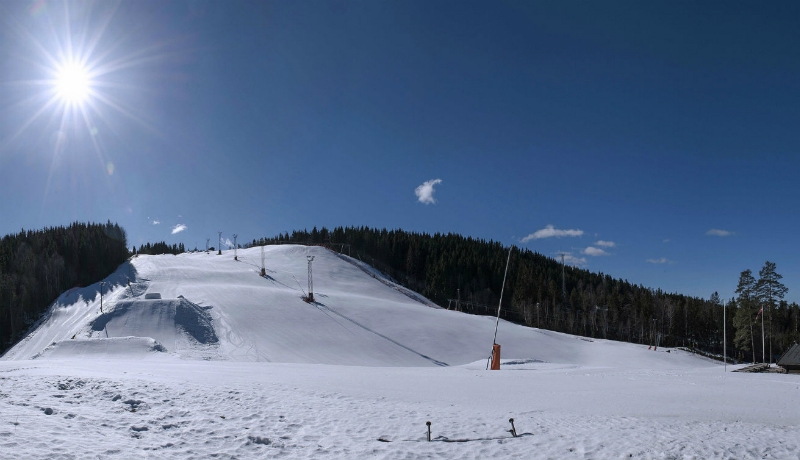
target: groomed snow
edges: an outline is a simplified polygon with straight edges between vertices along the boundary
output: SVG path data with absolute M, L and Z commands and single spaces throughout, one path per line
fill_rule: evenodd
M 267 278 L 259 276 L 260 249 L 240 250 L 238 263 L 230 252 L 136 257 L 108 279 L 100 313 L 99 285 L 65 292 L 38 327 L 0 360 L 0 457 L 7 458 L 724 458 L 800 458 L 800 375 L 723 373 L 722 365 L 681 351 L 583 338 L 501 322 L 498 337 L 504 359 L 501 371 L 485 371 L 495 320 L 439 309 L 415 293 L 404 290 L 358 262 L 317 247 L 267 246 Z M 314 255 L 315 306 L 301 301 L 306 287 L 306 255 Z M 426 442 L 425 421 L 431 421 L 433 442 Z M 511 416 L 516 420 L 517 439 L 509 434 Z M 147 294 L 159 293 L 162 300 L 144 300 Z

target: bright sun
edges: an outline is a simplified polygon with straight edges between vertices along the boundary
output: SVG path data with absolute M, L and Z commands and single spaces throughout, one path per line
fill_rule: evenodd
M 57 94 L 62 101 L 69 105 L 79 105 L 87 100 L 91 92 L 91 79 L 88 70 L 79 64 L 70 62 L 62 64 L 57 70 L 55 82 Z

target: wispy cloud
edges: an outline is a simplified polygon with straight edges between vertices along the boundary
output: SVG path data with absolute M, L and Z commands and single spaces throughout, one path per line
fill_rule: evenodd
M 434 204 L 437 202 L 433 196 L 435 191 L 434 187 L 439 184 L 442 183 L 442 179 L 433 179 L 427 181 L 420 185 L 415 189 L 415 194 L 417 197 L 419 202 L 426 204 Z
M 715 229 L 709 229 L 705 234 L 709 236 L 713 236 L 726 237 L 731 235 L 735 232 L 727 231 L 729 230 Z
M 557 253 L 558 259 L 563 254 L 564 258 L 564 263 L 573 266 L 582 267 L 587 265 L 587 259 L 584 257 L 577 257 L 570 253 Z
M 609 253 L 602 249 L 590 246 L 589 246 L 582 251 L 583 254 L 591 256 L 602 256 L 609 255 L 607 254 Z
M 532 240 L 554 237 L 558 238 L 563 237 L 579 237 L 583 235 L 583 230 L 575 229 L 557 229 L 552 225 L 547 225 L 546 227 L 528 235 L 520 240 L 522 243 L 526 243 Z
M 665 243 L 669 243 L 670 241 L 670 239 L 663 239 L 662 242 Z
M 664 264 L 672 262 L 666 258 L 662 258 L 664 257 L 657 259 L 649 259 L 645 260 L 649 263 L 658 264 Z
M 152 223 L 152 225 L 159 225 L 161 222 L 158 220 L 153 220 Z
M 597 246 L 612 248 L 616 246 L 616 243 L 612 241 L 608 241 L 600 240 L 594 243 Z
M 182 224 L 179 224 L 174 227 L 173 227 L 171 232 L 172 234 L 176 234 L 184 231 L 187 230 L 188 227 L 186 225 Z

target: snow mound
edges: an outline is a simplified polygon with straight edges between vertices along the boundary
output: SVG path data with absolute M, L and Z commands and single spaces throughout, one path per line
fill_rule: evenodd
M 174 299 L 127 300 L 118 302 L 112 310 L 99 316 L 90 323 L 94 335 L 104 334 L 108 337 L 151 337 L 168 348 L 174 350 L 176 346 L 187 335 L 196 342 L 204 345 L 215 344 L 219 341 L 214 329 L 212 319 L 206 310 L 182 297 Z
M 154 353 L 166 351 L 162 345 L 152 338 L 144 337 L 118 337 L 113 338 L 85 339 L 66 340 L 53 343 L 37 355 L 33 359 L 46 358 L 117 358 L 121 357 L 128 358 L 143 358 Z

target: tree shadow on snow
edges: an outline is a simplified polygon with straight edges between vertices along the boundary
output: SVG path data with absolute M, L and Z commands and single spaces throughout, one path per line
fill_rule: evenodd
M 110 275 L 103 280 L 102 291 L 105 296 L 120 286 L 129 287 L 129 282 L 132 284 L 141 281 L 150 281 L 143 279 L 139 279 L 136 267 L 128 260 L 122 264 Z M 55 304 L 59 306 L 66 306 L 74 304 L 82 299 L 86 303 L 97 301 L 101 293 L 101 282 L 97 282 L 89 286 L 83 287 L 76 286 L 63 293 L 56 299 Z

